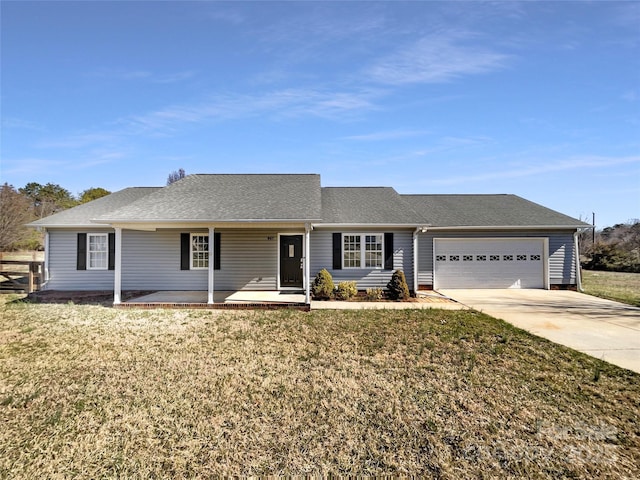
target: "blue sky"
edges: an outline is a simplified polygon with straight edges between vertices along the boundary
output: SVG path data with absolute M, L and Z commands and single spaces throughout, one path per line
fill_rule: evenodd
M 325 2 L 1 2 L 1 126 L 1 181 L 19 187 L 31 181 L 57 183 L 76 194 L 92 186 L 114 191 L 129 186 L 163 185 L 170 171 L 183 167 L 188 173 L 321 173 L 323 186 L 393 186 L 401 193 L 513 193 L 576 217 L 590 218 L 593 211 L 600 228 L 640 217 L 640 2 Z

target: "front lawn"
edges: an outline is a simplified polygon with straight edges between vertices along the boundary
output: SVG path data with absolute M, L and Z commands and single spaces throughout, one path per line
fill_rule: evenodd
M 2 296 L 0 308 L 0 478 L 175 478 L 232 475 L 382 474 L 442 478 L 640 478 L 640 375 L 551 343 L 477 312 L 425 310 L 387 311 L 260 311 L 118 310 L 101 306 L 6 303 L 12 297 Z
M 591 295 L 618 301 L 640 307 L 640 273 L 631 273 L 582 270 L 583 280 L 583 288 L 585 292 Z

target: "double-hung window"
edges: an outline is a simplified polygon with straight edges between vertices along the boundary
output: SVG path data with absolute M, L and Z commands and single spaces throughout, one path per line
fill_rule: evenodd
M 384 245 L 384 234 L 380 233 L 376 234 L 360 233 L 343 234 L 343 268 L 383 268 Z
M 87 268 L 91 270 L 106 270 L 108 266 L 109 247 L 108 246 L 108 234 L 104 233 L 105 234 L 87 234 L 87 241 L 88 245 L 87 252 Z
M 191 265 L 191 269 L 207 269 L 209 264 L 209 236 L 201 234 L 191 234 L 191 249 L 190 253 Z

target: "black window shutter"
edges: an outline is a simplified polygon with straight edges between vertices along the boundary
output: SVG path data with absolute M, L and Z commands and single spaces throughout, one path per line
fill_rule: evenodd
M 333 270 L 340 270 L 342 267 L 342 234 L 339 232 L 335 232 L 333 235 Z
M 86 259 L 87 237 L 87 233 L 77 233 L 77 270 L 86 270 Z
M 214 232 L 214 269 L 216 270 L 220 270 L 220 240 L 221 236 L 220 232 Z
M 384 269 L 391 270 L 394 268 L 393 261 L 394 248 L 393 239 L 393 233 L 387 232 L 384 235 Z
M 180 258 L 181 270 L 190 270 L 190 233 L 181 233 L 180 237 L 181 253 Z
M 115 270 L 115 233 L 109 233 L 108 236 L 108 269 L 111 270 Z

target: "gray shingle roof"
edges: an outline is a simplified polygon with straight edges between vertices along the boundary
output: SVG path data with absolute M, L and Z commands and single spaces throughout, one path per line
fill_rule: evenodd
M 91 220 L 125 206 L 130 204 L 159 190 L 161 187 L 133 187 L 121 190 L 95 200 L 55 214 L 30 223 L 29 226 L 40 227 L 58 227 L 97 226 Z
M 429 224 L 435 227 L 465 227 L 559 227 L 588 227 L 588 224 L 515 195 L 507 194 L 491 195 L 457 194 L 443 195 L 402 195 L 402 198 L 425 216 Z
M 292 221 L 296 220 L 315 221 L 321 219 L 320 176 L 313 174 L 294 174 L 288 175 L 272 174 L 197 174 L 191 175 L 129 205 L 101 216 L 98 220 L 113 222 L 240 221 Z
M 191 175 L 166 187 L 146 187 L 128 188 L 91 202 L 30 223 L 34 227 L 64 227 L 95 226 L 99 224 L 149 222 L 195 222 L 306 221 L 318 224 L 355 225 L 393 225 L 447 227 L 575 227 L 589 227 L 588 224 L 515 195 L 400 195 L 392 187 L 320 187 L 320 176 L 313 174 L 290 175 L 272 174 L 241 175 L 227 174 Z
M 322 223 L 331 224 L 368 224 L 391 225 L 423 225 L 427 223 L 424 217 L 417 212 L 412 206 L 408 205 L 394 189 L 389 187 L 324 187 L 322 191 Z

